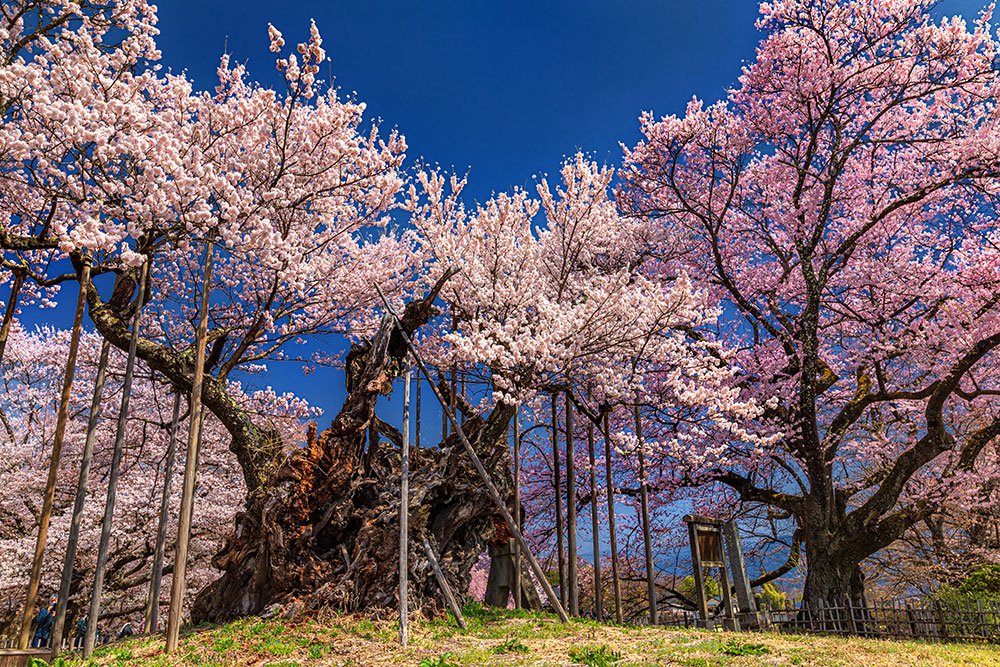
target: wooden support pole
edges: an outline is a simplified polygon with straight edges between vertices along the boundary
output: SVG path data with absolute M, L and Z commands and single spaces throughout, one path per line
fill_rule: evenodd
M 460 609 L 435 555 L 433 550 L 427 538 L 423 537 L 423 544 L 427 557 L 430 562 L 443 594 L 450 609 L 455 617 L 458 624 L 462 629 L 466 629 L 466 623 Z
M 165 548 L 167 527 L 169 516 L 169 503 L 176 449 L 181 392 L 175 390 L 171 425 L 164 474 L 163 490 L 161 496 L 161 500 L 153 564 L 145 618 L 145 633 L 156 632 L 158 624 L 159 603 Z
M 441 416 L 442 420 L 441 433 L 441 438 L 440 438 L 442 442 L 447 438 L 448 434 L 448 424 L 447 407 L 444 405 L 442 405 L 442 411 Z
M 200 434 L 202 416 L 201 399 L 205 360 L 210 288 L 214 244 L 211 239 L 206 243 L 204 276 L 202 285 L 199 322 L 196 333 L 196 354 L 191 397 L 189 405 L 190 418 L 187 453 L 183 486 L 168 619 L 168 624 L 165 650 L 169 653 L 177 648 L 181 622 L 181 616 L 185 591 L 186 564 L 190 534 L 194 489 L 198 462 Z
M 641 516 L 645 554 L 647 593 L 649 601 L 649 615 L 650 625 L 656 626 L 657 622 L 657 599 L 655 585 L 655 570 L 652 549 L 648 497 L 648 483 L 646 479 L 643 448 L 644 448 L 641 424 L 641 416 L 640 407 L 637 402 L 634 408 L 634 421 L 635 431 L 638 443 L 638 460 L 640 483 Z
M 463 400 L 467 399 L 466 387 L 467 373 L 467 369 L 463 366 L 460 372 L 460 395 Z M 465 422 L 465 418 L 464 413 L 459 413 L 460 421 L 463 425 Z
M 688 521 L 689 534 L 693 571 L 697 596 L 699 619 L 703 622 L 707 621 L 708 617 L 707 601 L 706 597 L 704 575 L 696 525 L 693 521 Z
M 588 452 L 590 468 L 590 474 L 589 478 L 591 499 L 592 531 L 594 570 L 594 584 L 595 588 L 594 599 L 595 616 L 598 621 L 604 621 L 603 598 L 600 564 L 600 543 L 598 509 L 599 504 L 596 475 L 595 435 L 594 426 L 591 421 L 588 425 Z
M 83 652 L 84 658 L 89 657 L 94 648 L 100 612 L 101 599 L 109 549 L 120 467 L 128 419 L 136 355 L 137 342 L 141 325 L 141 317 L 149 274 L 149 265 L 148 260 L 143 267 L 139 282 L 127 360 L 122 390 L 122 396 L 112 459 L 108 480 L 108 487 L 105 508 L 94 576 L 94 583 L 88 615 L 88 623 L 85 634 Z
M 416 396 L 415 399 L 415 425 L 414 444 L 417 449 L 421 446 L 421 387 L 422 381 L 418 373 L 416 378 L 415 389 Z
M 91 464 L 100 412 L 100 405 L 106 378 L 106 372 L 110 350 L 110 342 L 103 340 L 88 421 L 84 450 L 81 461 L 72 517 L 68 538 L 52 634 L 51 646 L 54 659 L 61 649 L 65 626 L 65 621 L 77 551 L 83 511 L 86 499 Z
M 568 390 L 565 394 L 566 450 L 567 503 L 567 548 L 569 600 L 569 613 L 574 616 L 579 616 L 579 592 L 578 567 L 576 493 L 575 454 L 574 435 L 574 411 L 570 394 Z
M 449 408 L 452 414 L 456 413 L 458 387 L 457 380 L 457 365 L 453 364 L 451 368 L 450 381 L 450 393 Z M 453 312 L 452 319 L 452 332 L 454 333 L 457 328 L 457 318 Z M 462 422 L 462 418 L 459 414 L 459 420 L 453 428 L 458 428 Z
M 450 422 L 463 445 L 466 452 L 472 461 L 490 496 L 508 527 L 514 534 L 535 576 L 539 581 L 561 620 L 565 623 L 569 620 L 564 609 L 556 600 L 552 587 L 530 549 L 522 533 L 517 529 L 513 519 L 490 476 L 486 471 L 478 455 L 463 431 L 459 426 L 454 411 L 447 410 L 446 402 L 436 386 L 431 384 L 435 397 L 446 411 Z M 377 283 L 375 287 L 387 311 L 393 318 L 397 330 L 410 352 L 421 373 L 430 381 L 430 375 L 419 354 Z
M 69 348 L 53 441 L 53 447 L 50 459 L 50 466 L 44 492 L 42 509 L 39 518 L 39 529 L 22 617 L 18 646 L 22 650 L 27 649 L 30 639 L 34 608 L 40 582 L 43 559 L 51 516 L 57 476 L 59 468 L 66 424 L 68 419 L 69 405 L 86 301 L 86 294 L 90 281 L 91 265 L 89 259 L 84 259 Z
M 740 627 L 734 613 L 733 603 L 731 591 L 732 586 L 728 572 L 724 553 L 723 555 L 720 568 L 720 582 L 723 595 L 724 617 L 728 624 L 725 629 L 739 631 Z M 723 537 L 720 533 L 719 538 L 720 546 L 723 541 Z
M 404 376 L 404 392 L 402 434 L 401 455 L 401 487 L 399 516 L 400 524 L 399 577 L 399 619 L 400 643 L 405 649 L 408 641 L 408 511 L 409 489 L 409 437 L 410 405 L 410 389 L 411 373 L 409 361 L 407 361 Z
M 564 607 L 568 607 L 568 603 L 564 555 L 564 541 L 562 488 L 561 477 L 561 458 L 559 450 L 557 404 L 557 394 L 553 392 L 551 403 L 553 459 L 553 466 L 556 512 L 556 537 L 559 591 L 560 602 Z
M 616 526 L 615 497 L 612 472 L 612 452 L 609 423 L 609 416 L 604 414 L 604 425 L 606 481 L 608 497 L 610 544 L 612 563 L 612 578 L 615 600 L 616 622 L 622 625 L 623 619 L 619 564 L 617 543 Z
M 0 361 L 3 361 L 6 346 L 14 314 L 16 313 L 20 293 L 25 277 L 24 272 L 18 272 L 14 276 L 11 288 L 11 292 L 6 306 L 2 323 L 0 326 Z
M 521 467 L 520 444 L 520 413 L 518 405 L 515 415 L 513 427 L 514 443 L 513 457 L 514 497 L 513 503 L 515 524 L 518 530 L 522 530 L 521 521 L 521 505 L 520 482 Z M 514 579 L 514 603 L 516 609 L 522 609 L 521 570 L 521 558 L 519 545 L 514 539 L 513 545 Z

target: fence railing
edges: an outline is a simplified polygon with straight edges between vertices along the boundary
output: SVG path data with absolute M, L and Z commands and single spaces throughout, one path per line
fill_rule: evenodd
M 995 601 L 900 601 L 871 603 L 847 600 L 841 605 L 824 604 L 822 600 L 793 611 L 770 612 L 771 623 L 779 630 L 793 632 L 816 632 L 835 635 L 885 639 L 917 639 L 940 641 L 1000 642 L 1000 605 Z
M 939 601 L 935 600 L 876 602 L 846 600 L 841 604 L 830 604 L 819 601 L 795 609 L 777 610 L 762 609 L 760 613 L 767 621 L 771 631 L 794 633 L 812 633 L 880 639 L 906 640 L 913 639 L 941 642 L 985 642 L 1000 643 L 1000 601 Z M 699 625 L 697 613 L 680 610 L 666 610 L 658 620 L 660 625 L 679 627 L 693 627 Z

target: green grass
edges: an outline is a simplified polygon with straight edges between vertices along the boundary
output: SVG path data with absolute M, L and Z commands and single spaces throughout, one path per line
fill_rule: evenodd
M 584 665 L 587 667 L 611 667 L 614 663 L 619 662 L 622 658 L 621 654 L 612 650 L 606 645 L 590 646 L 577 649 L 571 649 L 568 654 L 570 659 L 576 663 Z
M 162 651 L 162 636 L 142 637 L 100 648 L 87 663 L 68 661 L 66 667 L 179 667 L 187 664 L 202 667 L 370 667 L 393 665 L 412 667 L 566 666 L 572 664 L 588 667 L 674 666 L 699 667 L 769 667 L 786 665 L 808 667 L 1000 667 L 1000 647 L 861 640 L 830 637 L 712 632 L 698 629 L 672 629 L 607 625 L 586 619 L 574 619 L 566 625 L 547 613 L 498 610 L 471 603 L 462 611 L 468 627 L 461 630 L 449 614 L 427 621 L 415 615 L 411 621 L 409 646 L 405 650 L 398 645 L 398 625 L 394 622 L 333 613 L 320 617 L 289 621 L 248 618 L 223 625 L 184 629 L 178 651 L 166 656 Z

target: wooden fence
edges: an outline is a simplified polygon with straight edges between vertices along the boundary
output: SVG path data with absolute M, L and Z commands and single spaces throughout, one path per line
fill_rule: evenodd
M 915 639 L 942 642 L 985 642 L 1000 643 L 1000 601 L 960 601 L 947 602 L 932 600 L 880 602 L 854 602 L 846 599 L 842 605 L 832 605 L 819 602 L 796 609 L 780 610 L 762 609 L 761 613 L 769 622 L 771 631 L 794 633 L 812 633 L 880 639 L 904 640 Z M 697 613 L 679 610 L 666 610 L 658 620 L 661 625 L 685 627 L 699 626 Z
M 834 635 L 884 639 L 918 639 L 936 641 L 1000 642 L 1000 604 L 995 601 L 956 601 L 952 602 L 934 601 L 903 601 L 872 603 L 846 601 L 840 605 L 831 605 L 820 602 L 796 610 L 768 612 L 773 627 L 780 631 L 795 632 L 814 632 Z

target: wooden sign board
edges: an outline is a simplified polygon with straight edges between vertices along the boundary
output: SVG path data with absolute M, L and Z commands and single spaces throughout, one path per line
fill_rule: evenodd
M 698 546 L 701 558 L 701 565 L 707 567 L 721 567 L 723 564 L 723 555 L 721 541 L 721 533 L 713 529 L 706 530 L 699 527 L 697 534 Z

